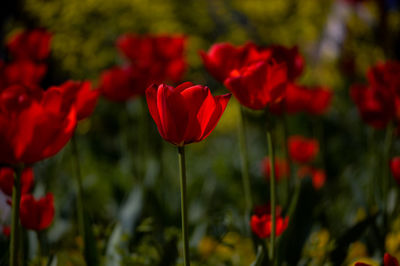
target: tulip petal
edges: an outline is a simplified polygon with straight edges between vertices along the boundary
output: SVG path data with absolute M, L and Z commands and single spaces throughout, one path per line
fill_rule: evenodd
M 222 115 L 227 105 L 230 98 L 231 98 L 231 93 L 223 95 L 215 96 L 214 99 L 216 106 L 214 111 L 209 119 L 208 123 L 202 133 L 200 140 L 204 139 L 209 136 L 209 135 L 213 130 L 216 126 Z
M 160 117 L 158 112 L 157 103 L 157 85 L 155 84 L 153 84 L 147 88 L 146 93 L 146 98 L 150 114 L 155 122 L 161 136 L 164 137 L 164 133 L 163 128 L 161 124 Z
M 183 98 L 179 92 L 175 92 L 173 88 L 169 86 L 163 84 L 158 87 L 157 96 L 157 106 L 159 113 L 160 120 L 163 131 L 168 133 L 165 137 L 166 140 L 171 142 L 177 145 L 183 144 L 184 136 L 187 127 L 188 119 L 188 114 L 187 110 L 186 105 Z

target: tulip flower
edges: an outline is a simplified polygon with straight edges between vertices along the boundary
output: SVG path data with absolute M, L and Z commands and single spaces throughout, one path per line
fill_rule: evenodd
M 199 142 L 207 137 L 215 127 L 226 107 L 231 95 L 227 94 L 219 96 L 212 96 L 209 88 L 201 85 L 194 85 L 188 81 L 174 88 L 164 84 L 158 86 L 154 85 L 150 86 L 146 91 L 146 97 L 150 113 L 158 128 L 160 135 L 167 141 L 175 145 L 180 146 L 195 142 Z
M 309 88 L 291 83 L 286 86 L 286 89 L 284 99 L 280 102 L 271 104 L 270 107 L 271 112 L 275 114 L 280 115 L 286 112 L 289 114 L 293 114 L 301 112 L 307 113 L 311 115 L 320 115 L 326 112 L 330 105 L 332 99 L 333 93 L 329 89 L 321 87 Z
M 229 43 L 217 43 L 212 46 L 207 53 L 203 51 L 199 52 L 202 59 L 204 65 L 210 74 L 216 79 L 221 82 L 224 82 L 226 78 L 228 78 L 231 72 L 236 69 L 239 69 L 246 65 L 251 59 L 249 60 L 250 55 L 256 52 L 257 49 L 254 43 L 248 43 L 240 47 L 236 47 Z
M 390 169 L 393 177 L 400 186 L 400 157 L 398 156 L 393 158 L 390 161 Z
M 252 215 L 250 223 L 251 228 L 254 234 L 255 234 L 260 238 L 267 238 L 271 236 L 272 230 L 272 219 L 273 219 L 271 214 L 266 208 L 264 212 L 256 211 L 254 215 Z M 276 212 L 276 229 L 275 234 L 276 236 L 280 236 L 286 229 L 288 225 L 288 222 L 289 218 L 287 217 L 283 218 L 280 214 L 280 210 L 279 206 L 275 206 L 277 207 Z
M 271 60 L 266 61 L 260 61 L 244 67 L 238 70 L 233 70 L 228 78 L 224 82 L 225 86 L 229 89 L 242 105 L 255 110 L 264 109 L 269 103 L 273 103 L 281 100 L 285 91 L 287 79 L 286 70 L 287 72 L 286 64 L 282 63 L 278 64 Z
M 10 226 L 4 226 L 3 225 L 2 230 L 3 235 L 7 237 L 7 239 L 10 235 L 11 230 Z
M 143 94 L 146 88 L 145 84 L 147 83 L 145 76 L 141 77 L 130 67 L 120 67 L 116 66 L 103 72 L 101 75 L 99 89 L 104 97 L 111 101 L 119 101 L 117 102 L 125 101 L 129 99 Z
M 394 94 L 389 88 L 383 87 L 369 87 L 362 85 L 353 85 L 350 90 L 350 95 L 353 100 L 356 104 L 358 108 L 360 114 L 363 120 L 369 125 L 377 129 L 381 129 L 386 127 L 389 122 L 394 118 L 395 114 L 395 99 Z
M 143 90 L 153 83 L 160 83 L 168 81 L 175 83 L 180 82 L 186 69 L 186 64 L 184 56 L 186 38 L 182 36 L 158 35 L 145 35 L 141 36 L 132 34 L 126 34 L 119 37 L 117 41 L 117 47 L 124 56 L 129 59 L 132 67 L 137 71 L 146 74 L 149 83 L 145 84 Z
M 0 190 L 2 190 L 6 195 L 11 196 L 12 196 L 12 191 L 14 183 L 14 176 L 15 174 L 13 169 L 8 167 L 2 167 L 4 168 L 0 168 Z M 30 192 L 33 186 L 34 178 L 33 172 L 32 168 L 28 167 L 22 171 L 21 180 L 21 192 L 22 194 L 26 194 Z
M 399 266 L 398 260 L 394 257 L 389 254 L 390 253 L 385 253 L 384 255 L 383 262 L 383 266 Z M 367 263 L 361 262 L 357 262 L 353 265 L 358 266 L 370 266 L 372 265 Z
M 63 94 L 64 101 L 68 102 L 73 105 L 74 105 L 76 109 L 77 119 L 79 121 L 84 119 L 91 115 L 96 105 L 99 94 L 99 90 L 91 90 L 91 84 L 89 81 L 79 82 L 72 81 L 68 81 L 57 87 L 53 87 L 49 88 L 61 92 L 62 96 Z
M 15 165 L 22 163 L 27 164 L 31 164 L 54 155 L 68 142 L 72 135 L 76 125 L 76 112 L 74 106 L 65 103 L 62 94 L 58 91 L 51 89 L 44 92 L 40 91 L 31 92 L 27 88 L 16 85 L 7 88 L 0 93 L 0 151 L 0 163 Z
M 384 63 L 379 63 L 372 67 L 368 69 L 367 74 L 367 78 L 370 85 L 374 87 L 381 87 L 388 88 L 394 92 L 398 96 L 400 96 L 400 75 L 399 77 L 400 69 L 400 62 L 396 61 L 388 61 Z
M 28 194 L 22 196 L 20 204 L 20 216 L 21 224 L 24 228 L 39 231 L 43 230 L 49 227 L 53 220 L 54 216 L 54 196 L 49 192 L 46 196 L 36 200 L 32 195 Z
M 315 159 L 318 153 L 319 149 L 319 145 L 318 141 L 314 139 L 310 139 L 300 136 L 291 136 L 288 141 L 289 153 L 290 156 L 293 161 L 300 163 L 308 163 Z
M 305 61 L 303 57 L 300 53 L 297 46 L 291 47 L 293 48 L 288 48 L 284 46 L 278 45 L 273 45 L 268 47 L 271 51 L 273 56 L 278 63 L 282 62 L 286 63 L 287 67 L 287 76 L 290 81 L 293 81 L 299 77 L 302 73 L 304 69 Z
M 16 61 L 5 65 L 2 70 L 0 68 L 0 74 L 2 82 L 3 89 L 9 86 L 18 84 L 19 85 L 24 85 L 24 86 L 37 88 L 38 85 L 42 80 L 47 71 L 47 65 L 35 63 L 31 61 Z
M 312 184 L 315 190 L 318 190 L 322 188 L 326 181 L 326 175 L 324 170 L 322 169 L 317 169 L 313 167 L 307 166 L 302 166 L 298 171 L 297 175 L 298 175 L 299 178 L 310 177 L 312 181 Z
M 50 51 L 50 47 L 52 34 L 43 29 L 35 29 L 33 30 L 20 32 L 11 37 L 7 44 L 8 50 L 14 60 L 22 60 L 41 61 L 45 59 L 49 56 Z
M 275 177 L 278 182 L 289 175 L 289 165 L 287 161 L 283 159 L 275 158 Z M 270 179 L 271 171 L 271 167 L 270 160 L 267 156 L 262 162 L 263 172 L 265 177 L 269 180 Z
M 160 135 L 167 141 L 178 146 L 178 153 L 181 190 L 181 210 L 183 243 L 184 266 L 190 266 L 189 253 L 189 247 L 187 221 L 186 190 L 186 173 L 184 145 L 203 140 L 210 134 L 215 127 L 226 107 L 231 95 L 212 96 L 209 88 L 201 85 L 195 85 L 190 82 L 186 82 L 176 87 L 174 87 L 163 84 L 159 85 L 153 85 L 147 88 L 146 93 L 146 97 L 149 111 L 158 128 Z

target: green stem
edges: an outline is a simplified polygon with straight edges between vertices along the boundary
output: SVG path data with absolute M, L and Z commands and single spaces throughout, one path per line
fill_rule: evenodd
M 38 265 L 40 266 L 43 264 L 41 263 L 42 253 L 41 242 L 40 231 L 36 231 L 37 239 L 38 240 L 37 245 L 37 251 L 38 261 Z
M 288 140 L 288 135 L 287 120 L 287 116 L 284 114 L 282 118 L 283 132 L 283 145 L 284 159 L 286 160 L 288 167 L 288 173 L 286 177 L 286 194 L 287 192 L 286 199 L 286 203 L 289 203 L 290 199 L 292 184 L 293 180 L 292 179 L 292 163 L 291 159 L 289 155 L 287 142 Z
M 251 189 L 249 173 L 249 168 L 247 148 L 245 129 L 244 110 L 242 106 L 240 106 L 239 124 L 238 126 L 239 136 L 240 154 L 241 158 L 242 180 L 244 192 L 245 205 L 246 219 L 246 225 L 247 225 L 252 206 Z
M 186 172 L 185 159 L 184 146 L 178 146 L 178 154 L 180 174 L 180 180 L 181 202 L 181 212 L 183 243 L 184 266 L 190 266 L 189 254 L 189 250 L 188 227 L 187 216 L 186 193 Z
M 85 243 L 86 239 L 85 232 L 84 210 L 83 199 L 83 188 L 82 181 L 81 168 L 78 149 L 77 144 L 76 137 L 74 134 L 71 140 L 73 156 L 74 157 L 75 169 L 76 173 L 75 174 L 77 182 L 78 187 L 77 204 L 77 210 L 78 222 L 79 232 L 82 238 L 84 245 L 82 246 L 86 247 Z
M 269 256 L 271 263 L 271 265 L 275 265 L 275 254 L 276 252 L 275 247 L 275 243 L 276 221 L 276 213 L 275 209 L 276 201 L 275 203 L 276 199 L 275 174 L 275 168 L 274 149 L 272 137 L 272 133 L 270 128 L 267 128 L 267 137 L 269 154 L 270 166 L 270 195 L 271 215 L 272 223 L 270 243 L 269 250 Z
M 19 236 L 19 212 L 21 193 L 21 185 L 20 183 L 23 166 L 18 166 L 15 170 L 15 174 L 13 190 L 12 197 L 12 214 L 11 229 L 10 252 L 10 266 L 14 266 L 19 265 L 18 256 L 19 258 L 19 242 L 18 244 Z
M 389 187 L 390 173 L 389 168 L 389 164 L 391 149 L 392 144 L 394 127 L 393 123 L 389 123 L 389 124 L 386 130 L 386 133 L 384 145 L 383 164 L 383 168 L 384 174 L 382 180 L 382 188 L 383 208 L 385 214 L 387 210 L 387 200 Z
M 140 98 L 141 112 L 139 121 L 140 125 L 139 129 L 140 131 L 139 133 L 140 135 L 138 139 L 139 141 L 138 145 L 140 150 L 138 151 L 141 153 L 141 157 L 139 161 L 139 170 L 140 174 L 139 181 L 143 182 L 146 176 L 147 162 L 149 147 L 148 136 L 149 132 L 148 127 L 148 110 L 147 103 L 145 97 Z

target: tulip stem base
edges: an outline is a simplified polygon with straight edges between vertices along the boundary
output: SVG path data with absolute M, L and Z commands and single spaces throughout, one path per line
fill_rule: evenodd
M 275 153 L 273 144 L 272 133 L 270 128 L 267 128 L 267 135 L 268 149 L 270 164 L 270 175 L 271 173 L 270 182 L 270 205 L 272 224 L 270 241 L 269 250 L 269 256 L 271 263 L 271 265 L 275 265 L 275 256 L 276 252 L 275 245 L 276 239 L 275 241 L 276 231 L 276 212 L 275 208 L 276 204 L 276 195 L 275 172 L 275 159 L 274 157 Z
M 11 223 L 10 256 L 10 266 L 14 266 L 19 265 L 19 250 L 18 252 L 19 246 L 19 232 L 20 234 L 19 225 L 19 212 L 21 193 L 21 177 L 23 166 L 18 166 L 15 170 L 15 174 L 13 190 L 12 195 L 12 219 Z
M 183 244 L 183 248 L 184 266 L 190 266 L 189 248 L 188 229 L 187 215 L 186 194 L 186 174 L 185 157 L 184 146 L 178 146 L 178 152 L 180 179 L 181 206 L 181 215 Z

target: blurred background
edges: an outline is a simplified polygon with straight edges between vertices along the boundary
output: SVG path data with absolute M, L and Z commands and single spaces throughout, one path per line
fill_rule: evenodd
M 126 33 L 151 34 L 166 33 L 184 35 L 188 37 L 186 55 L 189 66 L 184 80 L 209 86 L 214 94 L 226 93 L 226 89 L 206 72 L 198 52 L 207 51 L 214 42 L 230 42 L 237 45 L 252 41 L 260 45 L 280 44 L 291 47 L 297 45 L 305 58 L 306 66 L 299 83 L 312 86 L 328 86 L 334 93 L 333 103 L 326 115 L 315 117 L 299 114 L 287 117 L 289 135 L 299 134 L 320 140 L 321 150 L 316 165 L 325 169 L 326 181 L 322 189 L 314 190 L 310 180 L 302 180 L 300 195 L 293 222 L 280 240 L 279 257 L 289 265 L 332 265 L 349 264 L 357 258 L 369 258 L 379 262 L 386 251 L 400 258 L 400 217 L 397 206 L 400 199 L 393 180 L 389 204 L 393 218 L 389 228 L 380 228 L 379 197 L 371 188 L 382 173 L 380 166 L 385 132 L 372 129 L 361 121 L 356 106 L 349 98 L 349 87 L 355 82 L 364 82 L 367 68 L 380 61 L 400 59 L 400 4 L 398 0 L 302 0 L 245 0 L 151 0 L 5 0 L 0 10 L 0 41 L 3 45 L 11 35 L 21 29 L 44 28 L 53 34 L 48 74 L 42 84 L 44 88 L 59 84 L 68 79 L 92 81 L 95 88 L 102 71 L 124 61 L 114 45 L 119 35 Z M 105 265 L 180 265 L 180 200 L 176 148 L 162 140 L 148 112 L 144 97 L 122 103 L 113 103 L 101 98 L 93 115 L 78 125 L 77 135 L 84 181 L 85 203 L 90 212 L 95 245 Z M 255 258 L 254 240 L 244 217 L 244 203 L 237 132 L 239 104 L 232 99 L 214 132 L 205 141 L 187 146 L 187 158 L 190 240 L 194 265 L 249 265 Z M 43 234 L 46 252 L 61 265 L 85 265 L 81 254 L 82 242 L 77 233 L 75 204 L 76 192 L 71 146 L 67 145 L 57 156 L 35 165 L 35 195 L 43 195 L 45 190 L 55 193 L 56 215 L 53 225 Z M 247 139 L 254 204 L 259 205 L 268 203 L 269 188 L 262 171 L 261 161 L 267 153 L 265 130 L 265 116 L 246 109 Z M 283 187 L 279 187 L 279 204 L 286 208 L 290 197 Z M 35 235 L 30 235 L 30 257 L 35 255 Z M 275 130 L 276 138 L 283 143 L 282 130 L 278 125 Z M 393 155 L 400 154 L 399 141 L 393 143 Z M 5 47 L 1 45 L 0 58 L 6 58 Z M 1 238 L 1 246 L 7 247 L 7 238 Z M 283 154 L 282 145 L 278 146 L 278 156 Z M 4 263 L 5 252 L 0 251 Z

